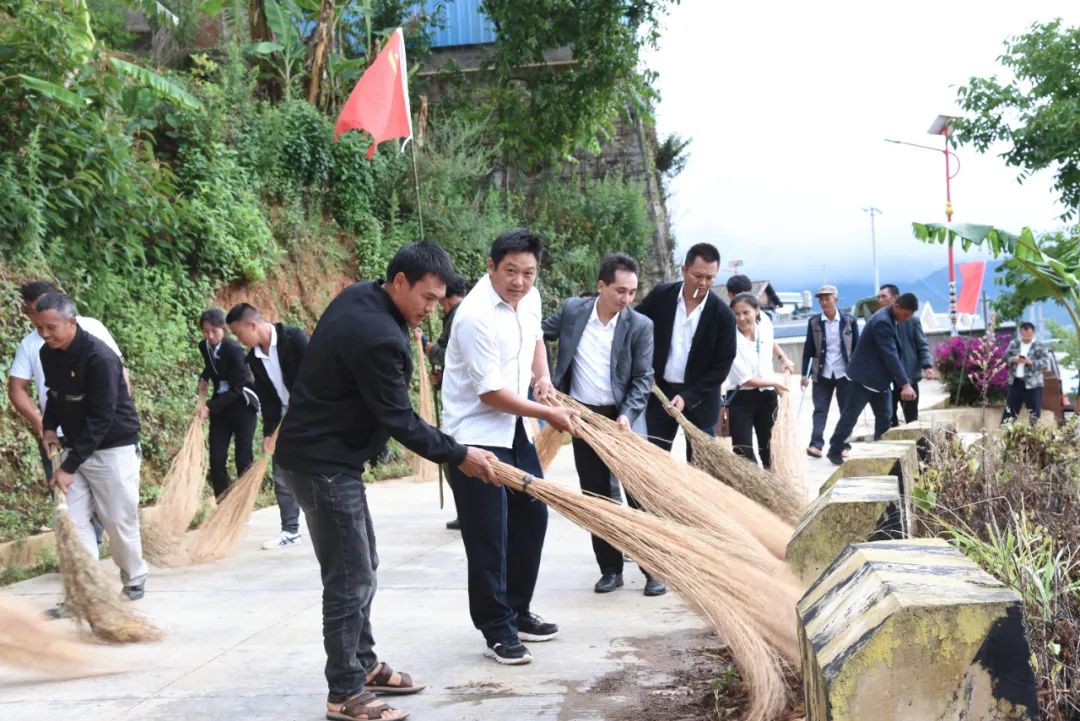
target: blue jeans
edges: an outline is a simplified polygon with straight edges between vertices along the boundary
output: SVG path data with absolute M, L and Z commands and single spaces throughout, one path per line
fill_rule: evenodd
M 527 494 L 516 492 L 466 476 L 456 467 L 451 467 L 449 475 L 467 558 L 470 615 L 475 626 L 491 643 L 517 637 L 517 618 L 528 614 L 537 579 L 547 526 L 547 507 Z M 484 447 L 503 461 L 539 478 L 544 477 L 534 446 L 527 438 L 522 421 L 518 418 L 512 448 Z
M 892 412 L 891 399 L 891 391 L 874 392 L 855 382 L 851 382 L 847 400 L 843 407 L 838 424 L 830 440 L 829 456 L 839 456 L 845 447 L 859 417 L 868 403 L 874 412 L 875 420 L 874 440 L 878 440 L 889 430 Z
M 838 407 L 842 413 L 849 395 L 852 383 L 845 377 L 840 378 L 823 378 L 813 381 L 812 388 L 813 416 L 810 446 L 821 450 L 824 446 L 824 432 L 830 407 L 834 393 L 836 394 Z
M 314 550 L 320 566 L 323 588 L 323 627 L 324 649 L 327 657 L 325 672 L 329 690 L 328 701 L 334 704 L 362 692 L 367 674 L 377 663 L 369 611 L 377 588 L 376 571 L 379 563 L 372 520 L 367 506 L 363 478 L 342 474 L 325 476 L 300 473 L 277 465 L 276 469 L 304 512 Z

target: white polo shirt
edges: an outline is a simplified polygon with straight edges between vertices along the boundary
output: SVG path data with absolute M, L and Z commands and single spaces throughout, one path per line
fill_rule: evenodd
M 755 339 L 749 339 L 740 331 L 736 329 L 736 355 L 727 379 L 726 384 L 729 388 L 734 389 L 752 378 L 770 378 L 774 376 L 772 361 L 772 356 L 775 339 L 772 324 L 765 326 L 759 322 L 755 330 Z M 772 390 L 766 387 L 757 390 Z
M 496 293 L 488 276 L 484 276 L 467 295 L 457 308 L 447 348 L 442 383 L 443 429 L 460 443 L 505 448 L 512 448 L 518 417 L 493 408 L 482 401 L 479 395 L 506 388 L 523 398 L 527 397 L 531 381 L 533 360 L 537 342 L 542 338 L 540 294 L 535 286 L 518 302 L 516 310 Z M 525 424 L 526 433 L 532 438 L 530 424 Z
M 579 341 L 573 361 L 570 395 L 585 404 L 597 406 L 609 406 L 615 403 L 611 380 L 611 355 L 619 314 L 615 313 L 606 325 L 599 320 L 597 307 L 598 303 L 594 302 L 592 311 Z
M 285 385 L 277 347 L 277 340 L 276 327 L 270 323 L 270 340 L 269 353 L 263 353 L 260 344 L 254 347 L 255 357 L 261 360 L 269 378 L 279 397 L 283 408 L 289 406 L 290 394 Z

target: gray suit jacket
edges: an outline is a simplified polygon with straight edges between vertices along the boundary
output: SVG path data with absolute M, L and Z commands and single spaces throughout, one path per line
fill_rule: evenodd
M 638 419 L 642 417 L 652 388 L 654 343 L 652 320 L 628 307 L 620 313 L 615 331 L 611 356 L 611 386 L 619 415 L 625 415 L 636 428 Z M 554 386 L 565 393 L 569 393 L 576 351 L 586 325 L 596 302 L 596 298 L 570 298 L 553 314 L 544 320 L 542 325 L 545 340 L 559 340 L 558 353 L 552 379 Z

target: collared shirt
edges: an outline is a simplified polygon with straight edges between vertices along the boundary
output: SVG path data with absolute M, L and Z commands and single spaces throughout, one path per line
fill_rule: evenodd
M 759 322 L 755 329 L 755 338 L 748 338 L 740 331 L 736 329 L 736 355 L 726 382 L 728 388 L 733 389 L 753 378 L 765 378 L 773 376 L 772 357 L 774 342 L 774 331 L 772 325 L 764 326 Z M 766 387 L 757 390 L 772 390 Z
M 670 350 L 664 371 L 664 378 L 667 382 L 679 384 L 684 383 L 686 366 L 689 358 L 690 349 L 700 321 L 708 297 L 703 298 L 696 308 L 688 313 L 683 292 L 684 287 L 680 286 L 672 331 Z
M 597 406 L 615 405 L 615 401 L 611 381 L 611 358 L 613 342 L 619 314 L 615 313 L 606 325 L 598 317 L 598 303 L 594 303 L 592 311 L 581 336 L 574 358 L 570 392 L 571 396 L 585 404 Z
M 1019 356 L 1025 357 L 1029 357 L 1029 356 L 1033 343 L 1027 343 L 1021 342 L 1020 345 Z M 1018 362 L 1015 367 L 1015 372 L 1014 377 L 1018 379 L 1022 379 L 1025 377 L 1026 365 Z
M 33 380 L 37 391 L 39 407 L 44 413 L 47 397 L 47 388 L 44 371 L 41 363 L 40 352 L 45 343 L 35 329 L 24 337 L 17 348 L 12 366 L 9 373 L 10 377 L 26 380 Z M 114 339 L 102 323 L 94 318 L 78 316 L 76 320 L 79 327 L 103 341 L 122 361 L 123 357 Z
M 285 385 L 278 353 L 276 328 L 270 323 L 270 340 L 269 353 L 264 353 L 260 344 L 254 347 L 255 356 L 261 360 L 269 378 L 281 402 L 283 408 L 289 405 L 290 394 Z
M 506 388 L 524 399 L 528 394 L 536 345 L 542 337 L 540 292 L 534 287 L 518 302 L 516 309 L 499 297 L 488 276 L 484 276 L 458 306 L 446 353 L 442 390 L 444 429 L 460 443 L 505 448 L 512 448 L 517 417 L 488 406 L 479 397 L 484 394 Z M 531 439 L 531 424 L 525 423 L 526 432 Z
M 840 312 L 836 311 L 834 318 L 830 320 L 823 312 L 821 316 L 824 328 L 825 356 L 824 366 L 822 370 L 822 377 L 828 379 L 845 377 L 846 365 L 842 354 L 840 329 L 842 316 Z

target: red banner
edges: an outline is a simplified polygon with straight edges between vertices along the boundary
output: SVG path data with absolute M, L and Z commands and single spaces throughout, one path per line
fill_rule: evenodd
M 960 285 L 957 306 L 958 313 L 973 314 L 977 312 L 979 299 L 982 289 L 986 265 L 985 261 L 975 261 L 959 264 L 960 278 Z
M 411 138 L 412 130 L 408 96 L 405 49 L 402 30 L 398 28 L 390 37 L 378 55 L 359 80 L 344 106 L 336 123 L 334 134 L 335 142 L 341 133 L 352 129 L 365 130 L 372 135 L 373 141 L 366 156 L 371 159 L 378 144 L 392 138 Z

